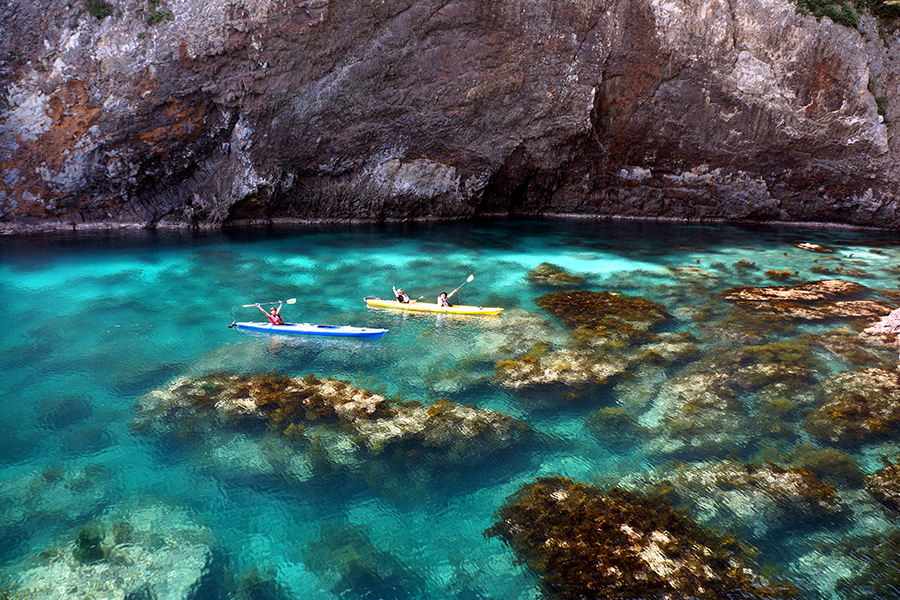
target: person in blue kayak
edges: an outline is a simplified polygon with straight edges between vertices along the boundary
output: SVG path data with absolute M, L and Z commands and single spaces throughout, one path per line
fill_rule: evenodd
M 441 291 L 437 299 L 437 306 L 447 308 L 454 306 L 450 302 L 446 292 L 445 291 Z
M 280 301 L 278 307 L 272 307 L 269 312 L 262 308 L 258 302 L 254 305 L 261 310 L 267 317 L 269 321 L 272 325 L 283 325 L 284 323 L 283 319 L 280 314 L 283 303 Z
M 411 301 L 410 297 L 406 294 L 402 288 L 398 289 L 392 286 L 395 296 L 398 302 L 403 303 L 410 303 Z

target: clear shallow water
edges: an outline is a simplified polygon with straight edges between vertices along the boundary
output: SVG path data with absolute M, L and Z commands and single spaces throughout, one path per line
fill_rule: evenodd
M 539 598 L 535 576 L 516 564 L 511 549 L 482 535 L 507 497 L 535 477 L 557 475 L 604 486 L 662 471 L 674 457 L 653 453 L 650 440 L 614 448 L 585 428 L 585 416 L 601 407 L 624 406 L 645 423 L 654 423 L 654 396 L 672 372 L 648 371 L 601 393 L 569 403 L 557 387 L 522 393 L 496 385 L 493 363 L 508 358 L 523 311 L 546 317 L 533 300 L 552 289 L 531 285 L 525 276 L 546 261 L 587 279 L 581 289 L 618 290 L 662 303 L 675 317 L 667 329 L 693 332 L 702 352 L 722 352 L 729 343 L 710 334 L 708 318 L 695 310 L 723 289 L 739 285 L 780 285 L 764 276 L 767 269 L 795 271 L 791 283 L 835 277 L 859 282 L 875 290 L 895 292 L 900 268 L 900 240 L 891 235 L 841 231 L 766 229 L 638 223 L 548 221 L 379 227 L 228 231 L 211 233 L 158 232 L 102 233 L 0 238 L 0 301 L 8 314 L 0 346 L 2 420 L 0 448 L 3 580 L 14 586 L 32 556 L 68 544 L 85 524 L 121 504 L 162 502 L 183 510 L 212 534 L 231 573 L 265 572 L 293 598 Z M 444 398 L 506 413 L 531 425 L 542 435 L 542 443 L 458 471 L 436 474 L 409 493 L 351 478 L 303 479 L 253 468 L 259 436 L 249 431 L 184 444 L 134 431 L 135 406 L 145 394 L 174 380 L 220 370 L 338 378 L 390 396 L 429 403 Z M 870 558 L 853 552 L 856 536 L 889 537 L 897 525 L 856 484 L 838 489 L 851 509 L 841 521 L 807 524 L 753 540 L 763 559 L 813 598 L 881 597 L 880 581 L 897 577 L 900 559 L 872 571 L 872 580 L 840 586 Z M 272 337 L 229 330 L 232 320 L 260 320 L 259 310 L 241 308 L 241 304 L 297 297 L 283 309 L 288 320 L 388 328 L 391 332 L 377 340 Z M 476 278 L 460 290 L 463 303 L 507 308 L 502 316 L 485 318 L 420 315 L 366 309 L 363 296 L 390 297 L 392 284 L 428 300 L 463 283 L 471 272 Z M 328 567 L 364 545 L 383 563 L 382 578 L 358 578 L 351 588 Z M 803 432 L 795 415 L 787 423 L 797 437 L 769 442 L 761 432 L 739 460 L 764 461 L 766 448 L 789 453 L 794 446 L 826 447 Z M 842 450 L 869 475 L 900 450 L 894 437 Z M 856 326 L 829 321 L 765 335 L 767 342 Z M 854 367 L 823 354 L 817 380 Z M 801 241 L 835 247 L 833 256 L 812 253 L 794 246 Z M 565 345 L 565 330 L 553 322 L 546 332 L 551 344 Z M 823 275 L 811 269 L 822 264 L 856 274 Z M 741 518 L 750 522 L 768 518 L 749 509 Z M 734 268 L 739 260 L 754 262 L 757 270 Z

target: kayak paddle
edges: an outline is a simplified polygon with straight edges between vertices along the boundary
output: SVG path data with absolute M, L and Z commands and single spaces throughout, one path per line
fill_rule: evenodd
M 447 297 L 448 299 L 467 283 L 471 282 L 474 278 L 474 274 L 470 274 L 464 283 L 459 286 L 451 292 L 449 293 Z
M 296 304 L 296 298 L 292 298 L 284 301 L 266 302 L 262 303 L 258 303 L 260 306 L 265 305 L 272 305 L 281 303 L 288 304 Z M 255 303 L 253 304 L 246 304 L 242 307 L 253 307 L 258 305 Z

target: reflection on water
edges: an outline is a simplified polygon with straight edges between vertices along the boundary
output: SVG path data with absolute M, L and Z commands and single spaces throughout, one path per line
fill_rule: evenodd
M 647 497 L 674 506 L 707 535 L 730 535 L 755 551 L 753 569 L 811 599 L 895 597 L 900 571 L 898 552 L 900 384 L 895 346 L 860 332 L 899 305 L 900 241 L 893 235 L 845 231 L 764 229 L 623 222 L 547 221 L 180 233 L 138 232 L 0 238 L 0 298 L 10 317 L 0 343 L 4 421 L 0 428 L 1 587 L 14 597 L 75 598 L 115 586 L 136 598 L 531 598 L 552 594 L 516 537 L 485 537 L 521 486 L 567 478 L 602 494 L 617 486 L 616 498 Z M 283 309 L 286 320 L 387 328 L 380 339 L 281 337 L 228 329 L 231 321 L 258 319 L 244 304 L 297 297 Z M 498 316 L 432 315 L 365 308 L 364 296 L 390 297 L 392 285 L 429 300 L 464 283 L 456 302 L 507 309 Z M 349 381 L 335 397 L 326 386 L 300 394 L 301 382 Z

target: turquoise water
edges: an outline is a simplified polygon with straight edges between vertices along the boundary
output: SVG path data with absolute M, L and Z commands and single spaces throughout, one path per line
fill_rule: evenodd
M 492 366 L 543 336 L 552 347 L 566 345 L 566 330 L 535 305 L 535 298 L 554 289 L 530 284 L 527 274 L 544 262 L 586 279 L 580 289 L 617 290 L 659 302 L 674 316 L 666 330 L 691 332 L 706 356 L 730 349 L 725 319 L 718 325 L 695 309 L 715 303 L 716 292 L 739 285 L 784 285 L 766 278 L 765 270 L 793 270 L 792 283 L 833 277 L 860 282 L 890 302 L 900 274 L 900 240 L 890 234 L 625 222 L 505 222 L 230 231 L 92 233 L 0 238 L 0 300 L 7 316 L 0 352 L 3 421 L 0 425 L 1 582 L 15 590 L 39 554 L 70 545 L 84 525 L 128 504 L 162 503 L 176 508 L 211 535 L 218 559 L 233 577 L 255 570 L 272 579 L 287 598 L 540 598 L 538 582 L 499 540 L 482 536 L 500 505 L 523 484 L 551 473 L 598 485 L 614 485 L 661 473 L 675 460 L 704 464 L 709 458 L 758 462 L 800 446 L 821 450 L 829 446 L 803 432 L 797 414 L 784 418 L 796 437 L 769 440 L 767 431 L 753 432 L 753 447 L 693 458 L 653 453 L 651 436 L 632 444 L 611 445 L 585 428 L 585 416 L 601 407 L 620 406 L 648 426 L 654 422 L 654 396 L 678 369 L 637 371 L 625 382 L 568 400 L 570 390 L 554 385 L 522 392 L 497 385 Z M 502 412 L 533 426 L 542 442 L 453 472 L 437 473 L 405 493 L 351 477 L 305 478 L 254 463 L 262 435 L 249 431 L 185 442 L 135 430 L 135 407 L 145 395 L 177 379 L 222 371 L 334 377 L 389 396 L 430 403 L 442 398 Z M 897 533 L 897 522 L 856 484 L 835 483 L 848 508 L 842 519 L 810 521 L 750 540 L 765 563 L 811 598 L 887 597 L 884 585 L 897 581 L 900 560 L 862 569 L 871 556 L 858 550 Z M 233 320 L 258 320 L 263 316 L 245 303 L 298 298 L 283 309 L 287 320 L 388 328 L 388 335 L 374 340 L 272 337 L 227 328 Z M 414 314 L 366 309 L 363 296 L 390 297 L 392 284 L 429 301 L 465 282 L 469 274 L 476 276 L 458 292 L 463 303 L 507 308 L 496 318 Z M 841 450 L 868 476 L 900 451 L 895 435 Z M 340 578 L 340 562 L 349 556 L 342 535 L 379 558 L 380 577 Z M 762 334 L 767 342 L 861 326 L 858 322 L 831 322 L 778 329 Z M 853 366 L 823 352 L 814 376 L 819 381 Z M 749 509 L 718 525 L 727 530 L 772 518 Z M 834 254 L 816 254 L 795 246 L 801 242 L 831 245 Z M 533 317 L 545 322 L 534 333 L 515 330 Z M 824 263 L 845 273 L 825 276 L 811 270 Z M 755 262 L 755 271 L 733 267 L 740 260 Z M 771 528 L 785 527 L 783 514 Z M 730 310 L 723 301 L 715 315 Z

